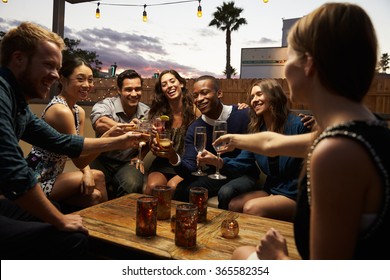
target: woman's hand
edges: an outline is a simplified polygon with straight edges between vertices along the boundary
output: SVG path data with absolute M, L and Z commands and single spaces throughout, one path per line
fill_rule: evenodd
M 237 146 L 238 141 L 237 138 L 237 134 L 226 134 L 221 136 L 213 142 L 213 146 L 222 145 L 222 147 L 220 150 L 221 153 L 229 152 L 234 150 Z
M 94 190 L 96 185 L 95 184 L 93 173 L 90 169 L 82 171 L 83 175 L 81 183 L 81 193 L 85 195 L 89 195 L 93 193 Z
M 260 244 L 256 248 L 256 252 L 259 259 L 264 260 L 277 260 L 288 259 L 288 253 L 287 244 L 285 238 L 275 229 L 271 228 L 266 234 L 260 241 Z
M 169 158 L 173 155 L 171 154 L 176 154 L 176 152 L 173 147 L 173 143 L 171 140 L 171 145 L 168 147 L 167 147 L 164 149 L 161 148 L 158 143 L 156 137 L 153 137 L 153 139 L 151 142 L 150 147 L 150 151 L 156 156 L 162 157 L 165 158 Z

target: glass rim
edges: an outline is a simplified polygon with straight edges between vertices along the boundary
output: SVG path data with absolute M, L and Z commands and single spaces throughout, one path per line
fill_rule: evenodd
M 160 135 L 171 135 L 171 131 L 167 130 L 165 130 L 157 133 Z
M 156 197 L 152 196 L 145 196 L 147 195 L 143 196 L 137 198 L 137 202 L 157 202 L 158 199 Z
M 184 204 L 180 204 L 176 206 L 176 210 L 185 211 L 190 211 L 197 210 L 198 207 L 194 204 L 190 203 L 182 203 Z
M 170 186 L 166 185 L 159 185 L 155 186 L 152 190 L 152 193 L 154 189 L 158 190 L 170 190 L 174 189 Z
M 199 187 L 193 186 L 195 187 L 191 187 L 189 191 L 192 192 L 190 191 L 197 193 L 205 193 L 207 192 L 208 194 L 208 189 L 203 187 Z

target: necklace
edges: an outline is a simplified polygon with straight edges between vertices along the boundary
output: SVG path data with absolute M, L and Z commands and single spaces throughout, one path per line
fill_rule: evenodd
M 383 174 L 386 174 L 386 181 L 388 182 L 387 172 L 382 165 L 379 158 L 376 154 L 374 149 L 372 148 L 370 144 L 363 136 L 356 133 L 352 131 L 357 122 L 355 121 L 333 125 L 328 127 L 315 139 L 313 143 L 309 149 L 306 162 L 306 168 L 307 184 L 306 182 L 307 189 L 308 203 L 311 207 L 311 173 L 310 167 L 312 154 L 315 148 L 321 140 L 330 137 L 338 136 L 342 136 L 354 139 L 359 142 L 363 144 L 369 151 L 371 155 L 373 155 L 375 161 L 380 168 Z M 370 121 L 363 122 L 369 126 L 383 126 L 386 124 L 382 121 L 378 120 Z M 349 130 L 348 128 L 353 128 Z

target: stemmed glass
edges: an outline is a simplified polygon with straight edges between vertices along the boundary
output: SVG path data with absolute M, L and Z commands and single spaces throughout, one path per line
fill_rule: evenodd
M 141 139 L 139 143 L 138 150 L 138 155 L 136 159 L 132 159 L 131 164 L 135 164 L 137 169 L 139 168 L 142 173 L 143 169 L 144 163 L 141 157 L 142 149 L 142 147 L 146 145 L 150 140 L 151 136 L 151 125 L 150 121 L 146 120 L 140 120 L 140 122 L 138 123 L 136 131 L 141 133 L 142 134 Z
M 227 122 L 225 121 L 216 121 L 214 125 L 213 132 L 213 142 L 221 136 L 227 133 Z M 216 172 L 213 174 L 209 175 L 210 178 L 219 180 L 226 179 L 226 176 L 220 174 L 219 169 L 219 165 L 217 164 L 216 168 Z M 225 143 L 221 143 L 217 145 L 213 145 L 213 146 L 217 153 L 218 157 L 218 161 L 219 163 L 220 155 L 220 150 L 224 147 Z
M 206 128 L 207 127 L 201 126 L 197 126 L 196 128 L 195 126 L 194 145 L 195 149 L 198 153 L 198 154 L 203 152 L 205 148 L 207 139 Z M 192 175 L 199 176 L 205 176 L 208 174 L 204 172 L 203 172 L 199 164 L 198 165 L 198 170 L 191 173 Z

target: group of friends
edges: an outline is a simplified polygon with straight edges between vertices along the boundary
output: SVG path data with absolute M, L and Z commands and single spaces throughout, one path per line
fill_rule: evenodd
M 254 82 L 248 91 L 246 104 L 227 105 L 222 102 L 223 93 L 217 78 L 207 75 L 196 78 L 191 89 L 187 89 L 186 80 L 175 70 L 162 70 L 155 85 L 155 96 L 150 106 L 141 102 L 143 79 L 135 70 L 126 70 L 117 76 L 118 95 L 99 101 L 93 106 L 90 117 L 97 138 L 84 138 L 85 110 L 76 103 L 86 98 L 93 87 L 92 68 L 84 59 L 75 57 L 62 61 L 63 40 L 56 34 L 32 23 L 23 23 L 8 32 L 1 41 L 0 98 L 1 137 L 0 146 L 0 256 L 4 259 L 22 258 L 43 259 L 71 259 L 88 257 L 88 233 L 79 215 L 64 214 L 63 207 L 85 208 L 132 192 L 151 194 L 154 186 L 167 185 L 174 189 L 173 199 L 187 202 L 191 186 L 206 187 L 210 196 L 218 196 L 219 208 L 293 222 L 297 249 L 303 259 L 368 259 L 389 258 L 380 249 L 390 247 L 388 223 L 390 219 L 390 184 L 388 172 L 390 168 L 390 154 L 386 147 L 390 139 L 388 125 L 365 107 L 362 101 L 373 80 L 377 59 L 377 43 L 373 26 L 366 12 L 357 5 L 345 3 L 326 3 L 301 19 L 291 29 L 288 36 L 288 58 L 284 69 L 289 88 L 289 97 L 275 79 L 262 79 Z M 139 165 L 130 163 L 138 154 L 138 148 L 145 135 L 133 130 L 143 119 L 152 120 L 166 115 L 165 129 L 171 132 L 171 146 L 162 154 L 155 137 L 142 149 L 142 158 L 149 152 L 155 157 L 145 175 Z M 244 246 L 233 251 L 232 259 L 288 259 L 286 240 L 276 229 L 270 229 L 256 247 Z M 45 97 L 56 82 L 59 93 L 49 102 L 40 119 L 30 111 L 28 104 L 31 99 Z M 195 129 L 200 126 L 206 128 L 207 139 L 205 151 L 197 152 L 194 146 Z M 307 104 L 315 118 L 296 114 L 289 109 L 289 101 Z M 213 141 L 213 126 L 218 121 L 227 121 L 227 134 Z M 200 166 L 207 175 L 220 171 L 227 179 L 216 180 L 209 177 L 192 175 Z M 19 139 L 32 144 L 32 151 L 26 157 L 19 146 Z M 79 170 L 63 173 L 68 157 Z M 222 156 L 218 157 L 213 144 L 224 143 Z M 260 172 L 266 175 L 265 182 L 259 185 Z M 351 66 L 345 72 L 345 64 Z

